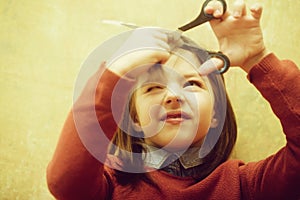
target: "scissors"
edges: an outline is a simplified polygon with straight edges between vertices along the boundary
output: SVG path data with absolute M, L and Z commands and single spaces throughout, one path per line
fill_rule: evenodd
M 201 11 L 197 18 L 187 24 L 183 26 L 178 28 L 177 30 L 170 34 L 168 34 L 168 39 L 176 43 L 180 38 L 182 33 L 193 28 L 209 21 L 216 18 L 211 14 L 207 14 L 204 10 L 205 8 L 211 0 L 207 0 L 203 3 Z M 221 52 L 219 51 L 220 52 L 207 51 L 210 57 L 213 58 L 218 58 L 222 60 L 224 64 L 224 66 L 220 69 L 217 71 L 221 74 L 225 73 L 229 68 L 230 66 L 230 61 L 228 57 Z M 103 23 L 110 24 L 127 27 L 131 29 L 135 29 L 141 27 L 137 25 L 130 23 L 126 23 L 121 21 L 109 20 L 102 20 Z M 226 11 L 227 7 L 226 1 L 224 0 L 216 0 L 221 2 L 223 7 L 223 15 Z
M 180 31 L 184 31 L 183 32 L 193 28 L 211 20 L 216 18 L 211 14 L 208 14 L 204 11 L 209 2 L 213 1 L 211 0 L 207 0 L 203 3 L 202 8 L 200 14 L 192 21 L 187 24 L 183 26 L 178 28 Z M 225 1 L 226 0 L 217 0 L 220 1 L 222 3 L 223 9 L 223 14 L 225 13 L 227 9 L 227 5 Z
M 193 28 L 209 21 L 216 18 L 211 14 L 206 14 L 204 10 L 205 8 L 211 0 L 207 0 L 203 3 L 202 8 L 200 14 L 192 21 L 185 25 L 178 28 L 178 30 L 180 33 L 180 34 L 185 31 L 189 30 Z M 229 69 L 230 65 L 230 61 L 228 57 L 221 52 L 216 52 L 208 51 L 208 53 L 210 56 L 211 57 L 215 57 L 220 59 L 223 61 L 224 65 L 219 71 L 219 73 L 223 74 L 224 73 Z M 220 1 L 222 3 L 223 9 L 223 14 L 225 13 L 227 9 L 227 5 L 225 0 L 217 0 Z

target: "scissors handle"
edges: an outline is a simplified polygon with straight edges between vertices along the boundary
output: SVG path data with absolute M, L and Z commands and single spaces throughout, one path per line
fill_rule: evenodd
M 208 51 L 208 53 L 211 58 L 213 57 L 221 59 L 223 62 L 223 67 L 217 71 L 220 72 L 218 73 L 222 74 L 226 72 L 229 68 L 231 64 L 229 59 L 226 55 L 219 51 L 219 52 Z
M 201 11 L 197 18 L 192 21 L 189 23 L 179 28 L 178 29 L 182 31 L 186 31 L 202 24 L 215 18 L 212 14 L 206 14 L 204 10 L 205 8 L 211 0 L 207 0 L 203 3 Z M 227 4 L 226 4 L 225 0 L 217 0 L 220 1 L 222 3 L 223 7 L 223 14 L 225 13 L 227 8 Z

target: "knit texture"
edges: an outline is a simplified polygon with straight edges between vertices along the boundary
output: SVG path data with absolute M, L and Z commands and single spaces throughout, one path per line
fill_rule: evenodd
M 150 172 L 150 174 L 160 189 L 143 182 L 134 187 L 119 185 L 115 179 L 114 171 L 105 166 L 95 158 L 105 159 L 107 146 L 107 142 L 100 140 L 96 138 L 96 126 L 100 124 L 109 142 L 116 128 L 116 124 L 111 111 L 112 92 L 116 84 L 120 81 L 125 89 L 117 94 L 117 104 L 123 105 L 132 83 L 125 79 L 123 80 L 108 70 L 100 71 L 92 77 L 68 116 L 62 131 L 54 156 L 47 169 L 47 178 L 49 190 L 58 199 L 114 199 L 119 200 L 140 199 L 189 200 L 198 199 L 209 200 L 268 199 L 295 200 L 300 199 L 299 190 L 300 178 L 300 71 L 292 61 L 281 61 L 273 54 L 269 54 L 249 72 L 248 78 L 261 93 L 264 98 L 270 103 L 274 113 L 280 120 L 287 141 L 286 145 L 275 154 L 258 162 L 244 163 L 238 160 L 229 160 L 218 167 L 207 177 L 199 182 L 189 177 L 177 177 L 161 170 Z M 108 159 L 113 163 L 119 162 L 113 158 Z M 115 111 L 122 112 L 122 106 Z M 91 143 L 91 147 L 87 148 L 87 143 Z M 91 119 L 96 116 L 96 121 Z

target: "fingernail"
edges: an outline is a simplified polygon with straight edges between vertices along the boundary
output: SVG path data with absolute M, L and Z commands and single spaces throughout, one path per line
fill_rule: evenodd
M 207 75 L 217 70 L 218 70 L 218 66 L 222 66 L 223 65 L 223 61 L 219 60 L 221 59 L 215 58 L 211 58 L 211 59 L 203 63 L 198 69 L 199 74 L 202 75 Z
M 235 11 L 233 14 L 234 17 L 240 17 L 241 16 L 241 12 L 239 11 Z
M 222 14 L 223 13 L 219 10 L 216 10 L 214 13 L 215 18 L 216 17 L 220 17 Z
M 198 68 L 198 73 L 201 75 L 205 75 L 209 74 L 209 68 L 206 66 L 200 66 L 202 67 Z

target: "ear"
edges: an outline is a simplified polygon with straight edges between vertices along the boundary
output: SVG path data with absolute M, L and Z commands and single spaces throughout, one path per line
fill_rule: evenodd
M 211 128 L 216 128 L 218 125 L 218 121 L 214 116 L 211 121 L 210 129 Z
M 216 128 L 218 125 L 218 120 L 215 115 L 215 111 L 213 109 L 213 116 L 211 120 L 211 123 L 210 128 Z

